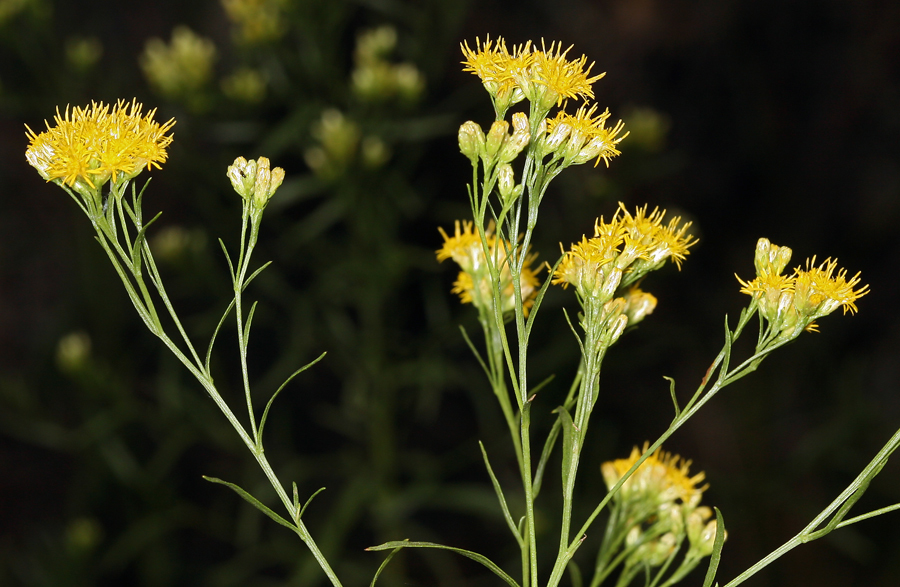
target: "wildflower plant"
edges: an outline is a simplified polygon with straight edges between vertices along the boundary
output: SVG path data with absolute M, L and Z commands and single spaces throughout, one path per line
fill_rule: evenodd
M 595 219 L 592 237 L 584 235 L 543 272 L 531 247 L 542 201 L 552 180 L 569 166 L 612 161 L 627 135 L 620 121 L 612 125 L 610 112 L 594 103 L 592 84 L 602 78 L 584 56 L 574 58 L 560 43 L 523 44 L 509 49 L 501 38 L 462 45 L 465 69 L 479 76 L 492 101 L 496 116 L 486 131 L 473 120 L 460 125 L 459 148 L 473 167 L 468 192 L 472 218 L 456 221 L 452 233 L 439 228 L 443 241 L 437 260 L 451 259 L 460 267 L 452 292 L 476 308 L 484 342 L 481 348 L 463 332 L 500 405 L 516 456 L 524 507 L 515 512 L 482 444 L 483 459 L 506 523 L 521 556 L 518 572 L 507 572 L 485 555 L 454 546 L 398 540 L 367 549 L 391 551 L 374 574 L 373 585 L 389 561 L 403 548 L 441 548 L 478 561 L 511 587 L 558 586 L 568 572 L 574 585 L 583 585 L 581 546 L 597 548 L 588 584 L 625 586 L 640 581 L 654 587 L 675 585 L 709 556 L 705 587 L 712 585 L 726 535 L 722 513 L 701 503 L 706 487 L 704 473 L 691 472 L 691 462 L 661 450 L 664 442 L 720 390 L 755 370 L 769 354 L 817 326 L 818 321 L 840 308 L 853 314 L 869 288 L 830 259 L 817 264 L 814 258 L 786 274 L 792 251 L 760 238 L 755 255 L 756 278 L 738 281 L 750 299 L 733 328 L 725 321 L 725 344 L 686 403 L 680 404 L 673 380 L 669 388 L 675 416 L 660 436 L 624 458 L 611 460 L 600 466 L 607 492 L 594 492 L 595 507 L 584 520 L 575 520 L 575 487 L 593 411 L 601 401 L 599 373 L 610 349 L 628 329 L 651 316 L 658 298 L 640 288 L 649 274 L 671 262 L 679 269 L 698 240 L 690 234 L 690 224 L 647 205 L 631 210 L 622 204 L 609 216 Z M 255 304 L 245 307 L 244 291 L 268 264 L 255 268 L 251 263 L 265 209 L 286 175 L 266 159 L 237 158 L 224 174 L 242 201 L 242 222 L 237 256 L 221 243 L 228 264 L 233 294 L 203 353 L 192 341 L 168 296 L 146 235 L 155 218 L 145 221 L 142 210 L 144 190 L 132 181 L 142 172 L 166 163 L 174 120 L 160 124 L 136 102 L 67 108 L 40 134 L 28 129 L 27 160 L 44 179 L 63 188 L 86 214 L 141 320 L 194 376 L 224 414 L 273 487 L 287 515 L 277 513 L 237 485 L 213 477 L 303 540 L 333 586 L 342 585 L 306 526 L 302 516 L 312 497 L 302 503 L 296 482 L 289 492 L 266 458 L 262 435 L 274 401 L 289 381 L 323 357 L 299 368 L 271 395 L 260 414 L 254 406 L 247 357 Z M 564 399 L 549 406 L 540 393 L 547 383 L 528 380 L 529 342 L 545 294 L 554 283 L 575 292 L 577 320 L 567 319 L 581 357 Z M 896 505 L 844 519 L 900 442 L 899 431 L 841 495 L 790 541 L 727 584 L 736 585 L 799 544 L 824 536 L 832 530 L 900 507 Z M 240 418 L 220 393 L 210 371 L 216 337 L 233 310 L 246 415 Z M 556 546 L 537 543 L 535 504 L 545 486 L 557 443 L 560 456 L 559 485 L 562 501 Z M 756 347 L 746 359 L 732 358 L 732 346 L 755 316 L 760 324 Z M 531 428 L 531 411 L 536 408 L 557 414 L 552 427 L 539 435 Z M 604 509 L 609 517 L 599 543 L 587 543 L 588 533 Z M 527 100 L 527 113 L 510 109 Z M 332 133 L 322 124 L 323 144 Z

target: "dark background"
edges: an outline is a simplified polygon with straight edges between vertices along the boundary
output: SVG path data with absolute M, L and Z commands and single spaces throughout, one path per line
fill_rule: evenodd
M 486 553 L 517 576 L 518 561 L 482 466 L 476 440 L 484 440 L 501 481 L 515 496 L 515 470 L 499 411 L 456 326 L 476 332 L 474 312 L 449 295 L 455 269 L 433 261 L 441 239 L 435 228 L 465 217 L 468 168 L 456 145 L 456 127 L 469 118 L 487 126 L 493 114 L 476 77 L 460 72 L 458 42 L 502 34 L 510 42 L 562 40 L 608 74 L 594 86 L 597 100 L 633 130 L 609 169 L 579 168 L 561 175 L 545 200 L 535 248 L 548 260 L 617 204 L 661 206 L 692 219 L 699 240 L 680 273 L 669 267 L 643 283 L 661 301 L 653 317 L 622 339 L 607 360 L 578 492 L 580 520 L 604 492 L 598 465 L 663 432 L 673 414 L 665 375 L 674 377 L 685 402 L 721 346 L 723 317 L 734 319 L 747 301 L 733 276 L 752 277 L 752 250 L 760 235 L 794 249 L 793 267 L 812 255 L 833 256 L 872 287 L 857 316 L 834 314 L 711 402 L 666 445 L 705 471 L 710 485 L 703 502 L 722 509 L 729 532 L 719 575 L 723 584 L 795 534 L 851 481 L 899 426 L 897 228 L 900 206 L 900 4 L 894 2 L 654 0 L 523 2 L 303 1 L 284 3 L 285 33 L 275 41 L 247 47 L 232 40 L 231 24 L 218 2 L 76 3 L 33 0 L 3 17 L 0 36 L 0 585 L 319 585 L 325 581 L 300 541 L 200 474 L 225 478 L 272 502 L 265 480 L 214 407 L 136 318 L 83 217 L 62 191 L 43 182 L 24 161 L 24 123 L 38 131 L 58 106 L 135 97 L 177 122 L 168 164 L 155 173 L 144 202 L 147 214 L 164 210 L 156 230 L 178 226 L 184 241 L 163 267 L 169 289 L 191 334 L 205 340 L 227 302 L 226 269 L 216 238 L 235 251 L 240 206 L 223 173 L 235 156 L 269 156 L 289 177 L 265 216 L 257 261 L 275 261 L 248 291 L 260 303 L 250 349 L 259 405 L 289 372 L 327 350 L 327 358 L 286 390 L 267 428 L 267 453 L 283 480 L 296 480 L 302 496 L 327 486 L 308 510 L 307 524 L 347 586 L 367 583 L 382 557 L 362 548 L 400 538 L 432 540 Z M 895 514 L 861 523 L 791 552 L 747 583 L 751 585 L 897 585 L 900 580 L 900 541 Z M 137 61 L 149 37 L 168 38 L 179 23 L 216 42 L 216 76 L 194 102 L 154 95 Z M 416 104 L 365 103 L 348 92 L 356 34 L 383 23 L 395 26 L 399 42 L 391 59 L 414 64 L 426 78 L 426 91 Z M 552 291 L 534 340 L 532 380 L 558 375 L 537 401 L 535 434 L 548 429 L 575 365 L 577 349 L 559 310 L 576 305 L 570 292 Z M 367 169 L 355 160 L 330 178 L 312 173 L 302 154 L 317 142 L 311 131 L 324 108 L 336 107 L 390 147 L 392 157 L 379 169 Z M 404 553 L 388 568 L 385 585 L 497 585 L 479 566 L 444 552 Z M 215 81 L 242 63 L 268 72 L 270 84 L 264 101 L 243 105 L 221 96 Z M 900 469 L 890 462 L 853 513 L 900 502 Z M 233 336 L 225 334 L 215 358 L 224 395 L 240 406 Z M 77 37 L 96 37 L 104 48 L 98 63 L 80 69 L 66 59 L 66 43 Z M 538 528 L 552 552 L 557 485 L 547 484 Z M 90 352 L 73 363 L 58 359 L 58 341 L 74 332 L 90 338 Z

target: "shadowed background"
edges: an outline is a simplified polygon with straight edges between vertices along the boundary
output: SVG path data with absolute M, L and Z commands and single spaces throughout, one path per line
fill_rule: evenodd
M 61 189 L 44 183 L 24 159 L 24 123 L 38 132 L 58 107 L 137 97 L 162 120 L 177 118 L 169 162 L 152 174 L 144 213 L 164 212 L 152 236 L 174 304 L 201 347 L 227 304 L 227 269 L 216 239 L 235 251 L 241 207 L 224 174 L 234 156 L 267 156 L 289 176 L 266 213 L 256 260 L 274 262 L 247 292 L 260 301 L 251 342 L 251 367 L 259 406 L 290 372 L 327 350 L 324 361 L 297 379 L 279 399 L 267 428 L 267 454 L 284 481 L 296 480 L 303 497 L 326 485 L 309 509 L 306 523 L 346 585 L 365 584 L 382 558 L 362 548 L 393 539 L 431 540 L 482 552 L 517 575 L 517 550 L 505 527 L 477 450 L 482 439 L 509 494 L 516 495 L 515 465 L 498 408 L 457 327 L 476 332 L 475 312 L 449 293 L 456 269 L 434 262 L 441 227 L 467 215 L 468 162 L 457 152 L 456 127 L 468 118 L 487 126 L 493 113 L 477 78 L 461 72 L 459 41 L 501 35 L 511 43 L 560 40 L 608 74 L 594 86 L 597 101 L 632 130 L 610 167 L 570 169 L 554 182 L 543 204 L 535 247 L 545 260 L 592 228 L 595 216 L 646 203 L 692 219 L 699 240 L 680 273 L 670 266 L 642 284 L 660 299 L 657 311 L 608 355 L 577 494 L 580 521 L 605 492 L 598 465 L 661 433 L 673 416 L 665 375 L 674 377 L 685 402 L 722 345 L 722 322 L 747 304 L 733 273 L 752 278 L 753 245 L 761 235 L 794 250 L 792 265 L 833 256 L 872 287 L 856 316 L 833 315 L 712 401 L 665 447 L 692 459 L 711 484 L 703 502 L 721 508 L 730 534 L 718 576 L 724 583 L 795 534 L 845 487 L 899 426 L 897 231 L 900 208 L 900 6 L 892 2 L 657 0 L 518 2 L 288 0 L 261 2 L 246 17 L 215 1 L 130 3 L 23 0 L 0 2 L 0 445 L 0 585 L 325 585 L 325 580 L 300 541 L 200 474 L 232 480 L 272 504 L 271 490 L 218 410 L 139 322 L 83 217 Z M 900 582 L 900 539 L 894 514 L 842 530 L 791 552 L 747 585 L 893 586 Z M 577 347 L 561 316 L 576 306 L 572 292 L 552 289 L 533 343 L 532 381 L 558 376 L 539 396 L 533 417 L 537 437 L 549 428 L 576 365 Z M 497 585 L 479 565 L 443 552 L 416 551 L 397 556 L 384 576 L 385 585 Z M 214 362 L 224 395 L 241 405 L 234 335 L 220 338 Z M 900 469 L 891 461 L 852 513 L 900 502 Z M 541 496 L 538 529 L 549 555 L 556 540 L 558 473 Z M 166 51 L 180 25 L 182 41 L 209 62 L 182 66 Z M 359 36 L 387 25 L 395 32 L 368 37 L 378 50 L 360 50 Z M 580 553 L 587 567 L 602 530 L 597 525 Z M 361 92 L 367 74 L 384 84 Z

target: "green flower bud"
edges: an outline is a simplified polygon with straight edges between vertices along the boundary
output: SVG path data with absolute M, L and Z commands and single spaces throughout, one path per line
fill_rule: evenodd
M 458 134 L 458 139 L 461 152 L 475 165 L 479 157 L 483 157 L 485 152 L 485 137 L 484 133 L 479 125 L 472 121 L 467 121 L 460 126 Z
M 486 137 L 485 148 L 485 155 L 486 161 L 493 161 L 499 152 L 505 140 L 508 136 L 509 123 L 504 120 L 500 120 L 493 123 Z

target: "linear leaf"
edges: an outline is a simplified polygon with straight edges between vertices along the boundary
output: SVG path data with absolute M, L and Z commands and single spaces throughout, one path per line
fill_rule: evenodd
M 269 411 L 275 399 L 279 394 L 292 379 L 324 358 L 327 353 L 323 352 L 321 355 L 309 363 L 298 369 L 289 376 L 275 392 L 267 403 L 262 416 L 257 434 L 257 443 L 261 443 L 263 429 L 265 425 Z
M 713 548 L 707 573 L 704 580 L 703 587 L 712 587 L 720 560 L 725 538 L 725 527 L 723 517 L 718 507 L 714 508 L 716 515 L 717 525 Z
M 484 459 L 485 465 L 490 477 L 499 501 L 505 518 L 509 527 L 520 546 L 525 545 L 521 535 L 518 531 L 515 523 L 510 513 L 509 508 L 501 487 L 492 469 L 485 449 L 483 443 L 479 440 L 479 445 Z
M 426 542 L 392 541 L 376 546 L 366 548 L 367 551 L 376 551 L 401 548 L 431 548 L 449 550 L 478 562 L 490 570 L 512 587 L 520 587 L 515 580 L 489 559 L 483 555 L 463 549 L 448 546 L 434 543 Z
M 243 489 L 237 485 L 217 478 L 206 476 L 202 476 L 205 480 L 226 486 L 230 488 L 252 505 L 278 523 L 296 532 L 298 528 L 273 511 Z

